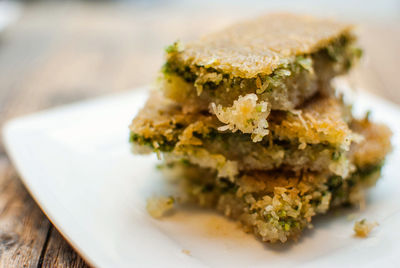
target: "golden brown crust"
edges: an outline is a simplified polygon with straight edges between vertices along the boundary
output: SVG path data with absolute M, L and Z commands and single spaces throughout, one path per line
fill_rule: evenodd
M 221 31 L 209 35 L 198 41 L 186 45 L 184 49 L 177 54 L 178 60 L 187 65 L 195 65 L 214 68 L 221 72 L 230 74 L 237 77 L 250 78 L 254 77 L 259 74 L 269 74 L 282 63 L 297 55 L 307 54 L 312 53 L 322 48 L 340 36 L 348 34 L 352 27 L 351 25 L 339 23 L 326 19 L 320 19 L 308 16 L 285 13 L 277 13 L 275 14 L 268 14 L 249 21 L 239 23 Z
M 282 112 L 280 116 L 270 116 L 270 130 L 278 137 L 289 139 L 298 139 L 300 143 L 318 144 L 319 143 L 329 143 L 335 146 L 348 147 L 355 138 L 346 121 L 346 111 L 347 107 L 342 103 L 342 101 L 334 97 L 326 97 L 320 96 L 310 101 L 302 108 L 293 112 Z
M 364 140 L 357 144 L 353 146 L 352 151 L 353 161 L 357 167 L 362 167 L 373 166 L 383 161 L 386 155 L 392 150 L 391 141 L 392 132 L 386 125 L 374 123 L 366 119 L 363 120 L 354 120 L 351 124 L 352 129 L 353 129 L 359 133 L 364 137 Z
M 153 91 L 146 103 L 144 108 L 140 110 L 139 114 L 134 118 L 130 127 L 131 131 L 146 138 L 156 139 L 164 136 L 168 142 L 176 138 L 177 133 L 176 129 L 180 126 L 186 128 L 193 123 L 200 122 L 204 125 L 211 128 L 211 127 L 216 128 L 219 124 L 216 118 L 209 115 L 204 115 L 200 113 L 184 113 L 181 107 L 172 101 L 165 98 L 161 95 L 159 91 Z
M 346 106 L 338 99 L 331 97 L 320 96 L 313 99 L 300 110 L 292 112 L 273 112 L 269 117 L 269 128 L 273 133 L 274 138 L 293 140 L 297 140 L 304 145 L 309 144 L 328 143 L 335 147 L 345 147 L 351 144 L 354 135 L 345 120 L 345 114 Z M 131 129 L 133 132 L 148 138 L 156 139 L 157 137 L 164 136 L 170 141 L 177 135 L 176 130 L 176 125 L 186 128 L 192 124 L 201 122 L 205 132 L 209 129 L 216 129 L 223 124 L 218 121 L 216 117 L 208 114 L 196 113 L 189 113 L 185 114 L 179 106 L 168 100 L 160 96 L 159 92 L 154 92 L 145 106 L 132 122 Z

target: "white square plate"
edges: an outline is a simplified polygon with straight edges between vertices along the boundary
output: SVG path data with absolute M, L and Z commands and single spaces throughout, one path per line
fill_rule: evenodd
M 393 140 L 394 150 L 387 160 L 383 173 L 383 177 L 369 193 L 367 209 L 359 213 L 358 217 L 377 221 L 379 225 L 366 240 L 352 237 L 354 220 L 349 220 L 346 214 L 322 216 L 316 219 L 314 229 L 306 232 L 299 242 L 282 245 L 265 245 L 239 229 L 236 224 L 210 212 L 201 210 L 179 211 L 173 215 L 160 221 L 152 219 L 145 211 L 146 198 L 162 190 L 162 178 L 154 167 L 157 161 L 154 156 L 131 155 L 129 142 L 128 124 L 146 100 L 147 94 L 145 88 L 125 93 L 42 112 L 10 121 L 4 128 L 4 141 L 9 154 L 27 188 L 49 218 L 72 245 L 92 264 L 99 267 L 211 267 L 312 266 L 316 267 L 339 266 L 344 267 L 357 265 L 370 266 L 382 265 L 400 267 L 400 182 L 399 173 L 400 153 L 398 149 L 400 128 L 400 108 L 379 98 L 365 93 L 359 93 L 355 109 L 357 113 L 371 108 L 373 119 L 388 124 L 394 132 Z

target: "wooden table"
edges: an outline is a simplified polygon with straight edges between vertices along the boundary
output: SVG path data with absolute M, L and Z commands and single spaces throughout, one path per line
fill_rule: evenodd
M 177 37 L 193 38 L 210 29 L 219 28 L 235 18 L 235 13 L 221 17 L 218 12 L 212 11 L 208 12 L 212 23 L 204 23 L 202 14 L 196 13 L 189 16 L 168 6 L 159 5 L 152 9 L 146 6 L 126 6 L 122 4 L 66 3 L 36 3 L 25 7 L 20 20 L 0 35 L 0 125 L 10 118 L 39 110 L 120 90 L 126 90 L 152 81 L 162 61 L 163 48 Z M 4 150 L 4 146 L 0 143 L 0 267 L 83 267 L 87 266 L 56 230 L 34 202 L 20 181 Z M 400 81 L 398 73 L 400 58 L 400 35 L 399 24 L 392 23 L 385 26 L 364 26 L 361 32 L 361 40 L 367 52 L 367 60 L 353 75 L 353 80 L 366 89 L 386 97 L 395 102 L 400 103 Z

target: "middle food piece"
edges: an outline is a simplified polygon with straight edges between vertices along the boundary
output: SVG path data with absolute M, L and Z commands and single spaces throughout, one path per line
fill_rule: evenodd
M 308 102 L 295 114 L 290 112 L 272 111 L 270 117 L 270 134 L 260 142 L 253 142 L 250 134 L 224 132 L 218 131 L 222 123 L 213 115 L 200 112 L 184 113 L 182 107 L 174 102 L 162 97 L 159 93 L 155 92 L 132 123 L 131 141 L 138 145 L 142 145 L 164 154 L 167 161 L 175 161 L 179 159 L 183 159 L 191 163 L 218 170 L 219 177 L 228 177 L 232 179 L 241 171 L 283 169 L 296 171 L 307 170 L 330 173 L 346 178 L 355 167 L 350 163 L 348 157 L 351 143 L 360 141 L 362 137 L 352 131 L 349 124 L 351 120 L 350 108 L 339 99 L 334 97 L 317 96 Z

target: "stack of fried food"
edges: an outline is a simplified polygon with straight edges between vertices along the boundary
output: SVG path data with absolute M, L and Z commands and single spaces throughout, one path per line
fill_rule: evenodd
M 350 105 L 345 104 L 342 98 L 331 85 L 332 78 L 347 73 L 360 57 L 361 53 L 351 26 L 329 20 L 291 14 L 269 14 L 252 20 L 236 24 L 222 31 L 206 36 L 202 39 L 184 46 L 178 42 L 168 47 L 159 89 L 152 93 L 145 106 L 134 119 L 130 127 L 131 133 L 130 138 L 137 152 L 154 151 L 164 159 L 165 166 L 179 182 L 180 195 L 178 200 L 216 209 L 225 215 L 239 221 L 246 231 L 251 231 L 267 242 L 286 241 L 290 238 L 296 239 L 304 228 L 311 226 L 311 220 L 315 215 L 327 212 L 331 208 L 347 204 L 358 204 L 362 199 L 366 188 L 376 183 L 386 155 L 391 149 L 390 141 L 391 133 L 386 126 L 371 122 L 366 114 L 362 119 L 353 118 Z

